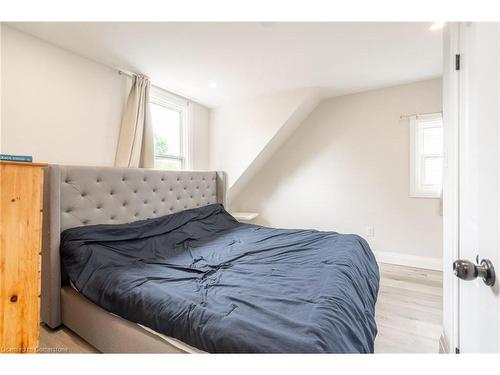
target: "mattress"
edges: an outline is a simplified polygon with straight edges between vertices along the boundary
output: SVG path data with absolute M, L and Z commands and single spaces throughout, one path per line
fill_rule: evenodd
M 119 225 L 95 225 L 70 229 L 62 233 L 61 251 L 63 267 L 70 279 L 85 297 L 108 311 L 201 350 L 214 353 L 372 353 L 377 330 L 374 317 L 379 279 L 378 268 L 368 244 L 360 236 L 310 230 L 277 229 L 239 223 L 219 205 L 215 204 L 154 219 Z

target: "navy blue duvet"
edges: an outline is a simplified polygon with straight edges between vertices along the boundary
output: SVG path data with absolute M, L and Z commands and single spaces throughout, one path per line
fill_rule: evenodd
M 79 291 L 86 297 L 106 310 L 208 352 L 217 353 L 373 353 L 376 326 L 374 316 L 379 279 L 378 268 L 367 242 L 358 236 L 311 230 L 285 230 L 238 223 L 219 203 L 158 218 L 119 225 L 98 225 L 79 227 L 63 231 L 61 251 L 64 270 Z

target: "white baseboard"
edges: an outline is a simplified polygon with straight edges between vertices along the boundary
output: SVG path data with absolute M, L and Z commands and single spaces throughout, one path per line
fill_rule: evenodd
M 379 263 L 385 263 L 405 266 L 419 268 L 442 271 L 442 259 L 436 258 L 424 257 L 406 254 L 397 253 L 389 252 L 377 252 L 379 251 L 373 253 Z

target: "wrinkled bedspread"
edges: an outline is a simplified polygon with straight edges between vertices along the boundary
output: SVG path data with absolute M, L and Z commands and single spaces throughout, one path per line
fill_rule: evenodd
M 219 203 L 157 218 L 120 225 L 94 225 L 68 229 L 62 233 L 61 250 L 63 268 L 80 293 L 106 310 L 205 351 L 216 353 L 312 353 L 373 353 L 376 332 L 375 309 L 379 280 L 378 266 L 367 242 L 359 236 L 309 230 L 277 229 L 238 223 Z

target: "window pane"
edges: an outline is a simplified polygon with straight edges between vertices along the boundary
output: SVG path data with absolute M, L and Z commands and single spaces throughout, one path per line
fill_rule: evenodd
M 442 173 L 443 175 L 442 166 L 442 157 L 425 157 L 424 160 L 424 180 L 423 178 L 424 185 L 442 185 Z
M 155 150 L 155 155 L 170 155 L 181 156 L 181 116 L 180 112 L 152 103 L 151 104 L 151 111 L 153 131 L 154 132 Z
M 155 158 L 155 163 L 154 168 L 157 169 L 162 169 L 177 170 L 182 169 L 182 164 L 180 160 L 176 159 L 163 159 Z
M 443 155 L 443 127 L 423 127 L 423 153 L 429 155 L 427 154 Z

